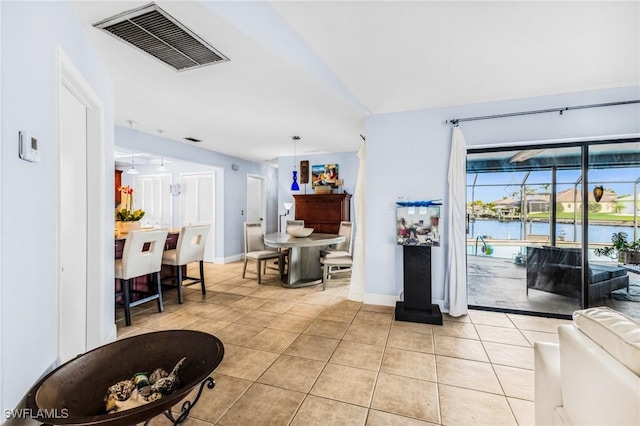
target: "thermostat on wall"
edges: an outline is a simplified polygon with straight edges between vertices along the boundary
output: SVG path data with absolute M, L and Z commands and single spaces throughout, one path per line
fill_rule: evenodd
M 19 156 L 20 158 L 30 162 L 40 162 L 40 156 L 38 146 L 38 140 L 34 136 L 29 133 L 24 131 L 19 131 Z

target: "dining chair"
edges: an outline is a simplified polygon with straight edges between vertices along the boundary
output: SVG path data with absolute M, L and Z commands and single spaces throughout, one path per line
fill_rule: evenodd
M 257 271 L 258 283 L 261 284 L 262 272 L 266 273 L 266 261 L 272 259 L 278 259 L 278 267 L 280 278 L 284 273 L 285 253 L 277 251 L 274 249 L 268 249 L 264 243 L 264 236 L 261 222 L 244 222 L 245 251 L 245 257 L 242 278 L 245 278 L 248 260 L 254 260 L 257 265 Z
M 210 225 L 182 226 L 175 249 L 163 251 L 162 260 L 162 264 L 174 267 L 175 275 L 165 278 L 165 285 L 167 280 L 173 280 L 176 284 L 168 284 L 177 286 L 178 292 L 178 300 L 179 304 L 183 304 L 183 286 L 188 286 L 194 284 L 200 283 L 202 294 L 206 294 L 204 274 L 204 254 L 208 233 L 209 235 Z M 199 262 L 199 266 L 200 278 L 190 277 L 183 273 L 183 267 L 193 262 Z M 185 280 L 189 280 L 191 282 L 184 283 Z
M 168 231 L 164 229 L 151 231 L 130 231 L 127 235 L 124 245 L 122 259 L 115 259 L 115 278 L 121 280 L 121 291 L 125 312 L 125 321 L 127 326 L 131 326 L 131 308 L 152 300 L 157 300 L 159 313 L 163 311 L 163 306 L 160 274 L 162 262 L 162 255 Z M 152 274 L 156 287 L 156 292 L 144 292 L 132 289 L 134 278 Z M 143 297 L 134 301 L 130 300 L 132 294 L 142 294 Z
M 340 222 L 338 235 L 345 237 L 345 241 L 337 244 L 334 247 L 321 250 L 320 253 L 321 258 L 336 257 L 352 256 L 353 250 L 353 243 L 354 229 L 352 223 L 353 222 L 345 221 Z
M 339 257 L 332 257 L 322 258 L 321 261 L 323 273 L 322 280 L 322 289 L 324 292 L 326 285 L 326 281 L 330 280 L 332 274 L 338 272 L 346 272 L 351 271 L 351 269 L 353 262 L 352 256 L 343 256 Z M 332 268 L 338 268 L 335 270 Z

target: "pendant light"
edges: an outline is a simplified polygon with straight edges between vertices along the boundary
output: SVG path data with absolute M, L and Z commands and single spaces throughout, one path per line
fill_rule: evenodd
M 301 139 L 300 138 L 299 136 L 293 136 L 292 139 L 293 139 L 294 147 L 294 156 L 293 161 L 294 165 L 294 169 L 292 173 L 292 181 L 291 190 L 293 191 L 297 191 L 299 190 L 299 186 L 297 180 L 296 158 L 296 142 Z
M 594 198 L 596 202 L 600 202 L 601 199 L 604 193 L 604 189 L 603 186 L 596 186 L 593 190 L 593 192 Z
M 132 147 L 131 154 L 131 166 L 129 170 L 128 169 L 127 174 L 130 174 L 135 175 L 139 173 L 135 168 L 134 159 L 134 147 L 133 126 L 133 122 L 132 120 L 128 120 L 130 127 L 131 143 Z
M 159 171 L 166 171 L 167 169 L 164 165 L 163 159 L 163 155 L 161 153 L 161 162 L 160 166 L 156 169 Z M 158 130 L 160 138 L 162 138 L 162 136 L 163 130 L 158 129 L 160 130 Z

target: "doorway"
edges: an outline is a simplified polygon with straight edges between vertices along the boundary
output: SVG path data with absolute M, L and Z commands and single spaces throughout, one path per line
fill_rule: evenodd
M 136 176 L 134 179 L 134 193 L 139 194 L 135 199 L 135 208 L 143 210 L 145 214 L 141 222 L 143 226 L 149 226 L 159 228 L 171 228 L 173 223 L 173 197 L 171 193 L 172 178 L 172 174 L 164 174 L 160 175 L 152 175 Z
M 263 176 L 247 174 L 247 207 L 246 222 L 261 222 L 263 234 L 266 232 L 264 219 L 266 215 L 265 183 L 265 177 Z
M 638 199 L 636 182 L 640 182 L 640 144 L 637 139 L 550 144 L 515 148 L 469 149 L 467 157 L 467 216 L 469 220 L 469 232 L 467 238 L 467 264 L 469 305 L 473 308 L 568 317 L 577 309 L 605 304 L 633 316 L 640 311 L 627 301 L 635 297 L 626 290 L 640 280 L 634 268 L 612 259 L 596 256 L 597 249 L 607 246 L 613 233 L 623 232 L 630 236 L 638 234 L 637 211 L 633 208 Z M 600 197 L 595 197 L 595 188 L 600 188 Z
M 116 330 L 113 318 L 114 301 L 113 290 L 113 272 L 108 275 L 106 265 L 109 254 L 107 238 L 112 238 L 112 233 L 108 235 L 108 229 L 113 227 L 111 216 L 106 216 L 107 185 L 106 180 L 104 126 L 104 108 L 101 100 L 62 49 L 58 48 L 57 55 L 58 77 L 58 228 L 57 232 L 58 268 L 57 278 L 58 298 L 58 349 L 59 361 L 63 362 L 115 338 Z
M 60 114 L 59 118 L 60 144 L 59 172 L 60 182 L 60 233 L 65 236 L 59 241 L 60 255 L 59 309 L 60 328 L 59 339 L 60 357 L 63 362 L 86 351 L 86 326 L 87 240 L 87 162 L 86 153 L 87 137 L 86 107 L 63 85 L 60 91 Z
M 197 225 L 210 225 L 210 229 L 205 248 L 204 259 L 205 262 L 214 262 L 215 256 L 215 242 L 214 238 L 215 220 L 215 172 L 203 172 L 201 173 L 187 173 L 181 174 L 181 210 L 182 226 Z

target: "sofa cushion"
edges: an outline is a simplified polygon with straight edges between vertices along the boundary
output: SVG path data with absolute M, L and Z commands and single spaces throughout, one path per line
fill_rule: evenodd
M 606 307 L 597 307 L 573 312 L 574 325 L 583 333 L 596 343 L 617 360 L 640 377 L 640 323 L 616 311 Z
M 591 267 L 595 270 L 601 271 L 605 271 L 609 272 L 611 278 L 624 276 L 627 275 L 627 270 L 624 268 L 616 266 L 613 266 L 597 264 L 598 265 L 591 265 Z
M 589 271 L 590 273 L 589 278 L 589 282 L 591 283 L 595 283 L 603 281 L 610 279 L 610 274 L 609 272 L 605 270 L 601 270 L 597 268 L 591 268 L 590 266 Z

